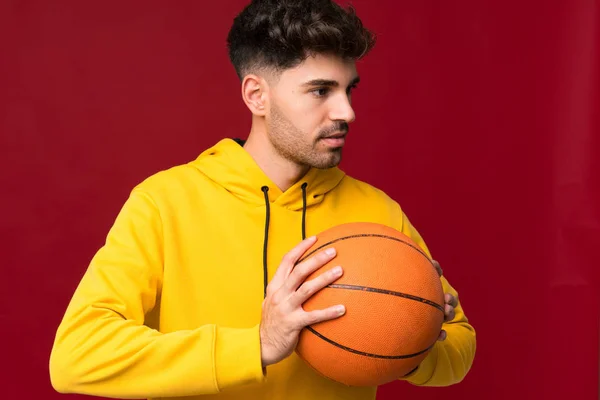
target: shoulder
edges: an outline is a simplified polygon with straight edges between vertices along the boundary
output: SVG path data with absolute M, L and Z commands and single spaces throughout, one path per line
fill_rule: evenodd
M 400 221 L 402 218 L 402 209 L 398 201 L 393 198 L 383 190 L 373 185 L 361 180 L 348 175 L 345 175 L 339 185 L 340 195 L 345 196 L 354 200 L 354 199 L 368 207 L 376 207 L 389 213 L 394 221 Z
M 172 166 L 166 169 L 155 172 L 136 184 L 133 188 L 133 192 L 142 192 L 155 200 L 164 200 L 170 198 L 177 197 L 198 185 L 198 181 L 207 178 L 200 171 L 189 163 Z
M 399 207 L 398 202 L 390 196 L 383 190 L 371 184 L 348 175 L 345 175 L 340 184 L 341 191 L 369 198 L 371 201 L 391 205 L 389 206 Z

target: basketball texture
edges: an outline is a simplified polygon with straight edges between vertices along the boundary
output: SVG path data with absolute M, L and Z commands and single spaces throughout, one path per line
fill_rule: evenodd
M 349 386 L 367 386 L 380 385 L 400 378 L 414 369 L 426 356 L 439 336 L 444 318 L 444 294 L 440 279 L 430 259 L 409 237 L 394 229 L 380 224 L 359 222 L 338 225 L 319 234 L 316 244 L 304 254 L 303 260 L 326 248 L 335 247 L 337 256 L 306 279 L 310 280 L 339 264 L 345 273 L 335 282 L 316 293 L 302 305 L 306 312 L 339 304 L 346 306 L 346 313 L 339 318 L 309 326 L 302 330 L 296 350 L 297 354 L 322 375 Z

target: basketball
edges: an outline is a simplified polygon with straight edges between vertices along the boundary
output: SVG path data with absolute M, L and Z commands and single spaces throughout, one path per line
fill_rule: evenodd
M 320 374 L 348 386 L 369 386 L 380 385 L 400 378 L 413 370 L 426 356 L 436 342 L 441 330 L 444 317 L 444 294 L 439 275 L 426 253 L 409 237 L 392 228 L 374 223 L 357 222 L 338 225 L 317 235 L 318 241 L 303 255 L 302 260 L 329 247 L 334 247 L 338 255 L 306 279 L 310 280 L 338 265 L 345 271 L 338 280 L 316 293 L 303 304 L 304 311 L 318 310 L 339 304 L 346 306 L 346 312 L 342 317 L 308 326 L 301 331 L 296 351 L 299 356 Z

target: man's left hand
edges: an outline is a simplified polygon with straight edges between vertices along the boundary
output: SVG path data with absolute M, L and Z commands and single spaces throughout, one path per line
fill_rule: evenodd
M 446 293 L 444 297 L 445 297 L 445 302 L 444 313 L 445 315 L 444 322 L 448 322 L 453 320 L 455 316 L 455 308 L 458 304 L 458 301 L 456 297 L 449 293 Z M 436 260 L 431 260 L 434 266 L 440 277 L 443 275 L 443 272 L 440 265 Z M 446 335 L 447 335 L 445 330 L 441 330 L 440 334 L 437 341 L 442 341 L 446 339 Z

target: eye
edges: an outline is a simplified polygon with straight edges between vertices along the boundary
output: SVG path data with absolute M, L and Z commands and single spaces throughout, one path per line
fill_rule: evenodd
M 325 87 L 321 87 L 323 88 L 317 88 L 312 90 L 311 93 L 312 93 L 317 97 L 319 98 L 324 97 L 329 93 L 330 89 Z
M 347 94 L 351 94 L 353 90 L 357 89 L 357 85 L 355 84 L 351 86 L 347 89 Z

